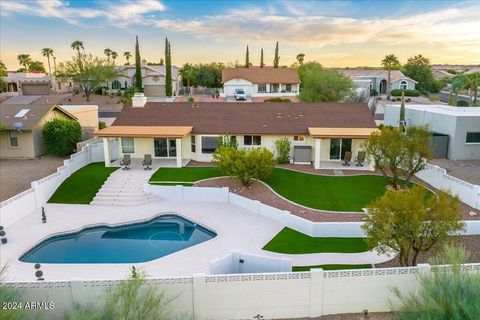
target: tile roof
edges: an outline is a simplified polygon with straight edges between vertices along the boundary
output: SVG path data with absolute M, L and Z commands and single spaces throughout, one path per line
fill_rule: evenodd
M 347 128 L 376 128 L 375 121 L 366 104 L 358 103 L 217 103 L 197 103 L 193 104 L 180 102 L 167 103 L 157 102 L 149 102 L 142 108 L 133 108 L 129 106 L 125 106 L 112 125 L 117 126 L 193 126 L 192 134 L 308 134 L 308 127 Z
M 381 69 L 333 69 L 338 72 L 343 74 L 349 77 L 353 80 L 357 77 L 369 77 L 378 76 L 383 77 L 387 79 L 388 77 L 388 71 Z M 406 76 L 399 70 L 391 70 L 391 83 L 404 79 L 409 79 L 416 83 L 416 81 Z
M 301 83 L 298 73 L 296 69 L 290 68 L 280 68 L 266 67 L 262 68 L 258 67 L 252 67 L 250 68 L 242 68 L 226 69 L 222 70 L 222 83 L 223 83 L 229 80 L 238 78 L 245 79 L 253 83 L 258 83 L 265 84 L 270 83 L 293 84 Z

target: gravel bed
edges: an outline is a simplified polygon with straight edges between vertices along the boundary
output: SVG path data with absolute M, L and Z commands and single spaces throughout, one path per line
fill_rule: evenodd
M 312 318 L 290 318 L 287 320 L 395 320 L 393 313 L 385 312 L 375 312 L 373 313 L 368 313 L 368 315 L 364 315 L 360 313 L 352 313 L 344 314 L 328 315 Z M 283 319 L 286 320 L 288 319 Z

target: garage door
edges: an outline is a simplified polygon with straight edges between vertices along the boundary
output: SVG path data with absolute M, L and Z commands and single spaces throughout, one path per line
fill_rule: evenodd
M 251 86 L 247 85 L 235 85 L 233 86 L 227 86 L 225 87 L 225 91 L 227 96 L 234 96 L 235 90 L 238 89 L 243 89 L 247 96 L 251 96 Z
M 151 96 L 153 97 L 158 96 L 165 96 L 165 86 L 163 85 L 145 85 L 144 88 L 144 95 L 148 97 Z
M 24 84 L 23 83 L 22 88 L 23 95 L 46 95 L 50 94 L 50 85 L 48 84 Z

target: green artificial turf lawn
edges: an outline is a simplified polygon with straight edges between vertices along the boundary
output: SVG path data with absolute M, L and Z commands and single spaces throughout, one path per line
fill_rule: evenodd
M 118 169 L 118 167 L 105 167 L 103 162 L 90 164 L 76 171 L 62 183 L 48 201 L 48 203 L 86 204 L 89 204 L 93 199 L 98 191 L 111 173 Z
M 183 168 L 161 168 L 156 171 L 151 177 L 149 181 L 150 183 L 161 182 L 194 182 L 205 179 L 223 176 L 221 172 L 218 168 L 214 167 L 185 167 Z
M 280 195 L 294 202 L 307 207 L 324 210 L 335 211 L 361 212 L 367 205 L 386 192 L 386 181 L 383 176 L 373 175 L 341 176 L 325 176 L 296 172 L 284 169 L 274 168 L 270 177 L 263 181 L 269 185 Z
M 303 266 L 293 266 L 291 271 L 295 272 L 310 271 L 310 269 L 315 268 L 321 268 L 324 270 L 337 270 L 358 269 L 370 269 L 373 267 L 369 264 L 356 264 L 352 265 L 344 264 L 327 264 L 329 265 L 325 265 Z
M 291 254 L 327 253 L 353 253 L 364 252 L 370 250 L 364 238 L 345 238 L 323 237 L 311 237 L 307 235 L 286 227 L 282 230 L 263 247 L 263 250 L 280 253 Z

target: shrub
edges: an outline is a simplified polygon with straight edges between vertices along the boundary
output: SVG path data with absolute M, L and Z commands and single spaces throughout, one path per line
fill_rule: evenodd
M 25 300 L 23 297 L 23 292 L 18 289 L 5 286 L 2 284 L 5 280 L 5 274 L 7 270 L 7 266 L 6 265 L 0 268 L 0 300 L 2 304 L 13 303 L 21 303 Z M 25 311 L 20 308 L 2 308 L 2 312 L 0 314 L 0 320 L 17 320 L 24 319 Z
M 370 91 L 370 95 L 373 96 L 377 96 L 378 95 L 378 91 L 375 89 L 371 89 Z
M 408 98 L 404 101 L 406 102 L 410 102 L 413 101 L 409 98 Z
M 81 138 L 81 129 L 80 124 L 76 121 L 65 119 L 56 118 L 45 123 L 42 130 L 42 134 L 47 152 L 54 155 L 64 156 L 72 153 L 77 142 L 79 142 Z
M 291 143 L 289 139 L 285 137 L 282 137 L 284 138 L 274 140 L 275 152 L 276 159 L 277 163 L 283 164 L 284 163 L 288 163 L 290 158 L 291 144 Z
M 106 123 L 103 121 L 99 121 L 98 125 L 99 129 L 103 129 L 106 128 Z
M 401 96 L 403 91 L 404 95 L 405 96 L 416 97 L 420 96 L 420 92 L 418 90 L 414 89 L 394 89 L 391 91 L 391 95 L 394 96 Z
M 230 147 L 236 149 L 238 148 L 238 144 L 236 140 L 236 137 L 233 137 L 229 135 L 223 135 L 219 137 L 217 147 Z
M 138 88 L 134 87 L 131 87 L 124 90 L 123 96 L 121 100 L 122 103 L 125 104 L 129 102 L 130 102 L 133 97 L 135 93 L 139 92 Z
M 459 107 L 468 107 L 469 105 L 468 101 L 464 100 L 458 100 L 456 106 Z
M 291 100 L 287 98 L 274 97 L 274 98 L 265 99 L 264 102 L 291 102 Z
M 273 159 L 273 154 L 268 149 L 261 147 L 250 149 L 236 149 L 231 147 L 219 146 L 213 154 L 213 163 L 221 170 L 223 174 L 230 176 L 240 181 L 243 185 L 247 187 L 252 183 L 252 179 L 264 179 L 269 176 L 275 163 Z
M 195 100 L 193 96 L 188 96 L 187 101 L 191 103 L 193 103 Z
M 397 97 L 399 98 L 396 98 L 396 101 L 401 101 L 401 98 Z

